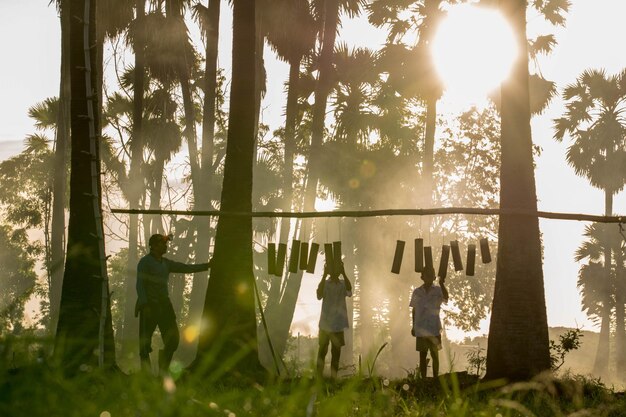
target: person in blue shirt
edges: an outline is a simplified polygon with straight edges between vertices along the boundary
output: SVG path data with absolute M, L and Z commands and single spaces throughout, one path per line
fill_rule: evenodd
M 192 273 L 209 270 L 210 263 L 194 264 L 186 264 L 173 261 L 163 256 L 167 251 L 167 243 L 170 237 L 160 234 L 153 234 L 149 240 L 150 253 L 141 258 L 137 266 L 137 277 L 136 286 L 138 298 L 135 309 L 135 317 L 139 316 L 139 333 L 140 355 L 142 369 L 151 370 L 150 359 L 149 355 L 152 350 L 151 344 L 152 336 L 158 325 L 164 344 L 164 349 L 159 352 L 159 368 L 164 372 L 168 370 L 174 353 L 178 347 L 180 336 L 175 313 L 168 292 L 168 281 L 170 273 Z
M 317 288 L 316 294 L 318 300 L 322 300 L 322 306 L 319 324 L 319 346 L 316 369 L 318 377 L 322 378 L 329 344 L 331 345 L 331 378 L 335 380 L 338 371 L 341 349 L 345 344 L 344 331 L 349 325 L 346 301 L 346 297 L 352 297 L 352 286 L 346 274 L 342 263 L 339 271 L 335 271 L 331 268 L 325 265 L 322 278 Z M 343 280 L 338 279 L 343 274 Z
M 412 308 L 412 325 L 411 332 L 412 336 L 416 337 L 416 349 L 419 353 L 419 368 L 421 377 L 425 380 L 427 369 L 427 355 L 429 352 L 432 359 L 432 365 L 433 377 L 437 378 L 439 369 L 439 361 L 438 350 L 442 348 L 441 339 L 441 334 L 442 328 L 440 318 L 440 313 L 441 305 L 448 302 L 449 295 L 445 285 L 445 277 L 439 277 L 439 286 L 433 284 L 435 277 L 435 273 L 433 268 L 425 268 L 420 277 L 424 283 L 423 285 L 414 289 L 409 306 Z

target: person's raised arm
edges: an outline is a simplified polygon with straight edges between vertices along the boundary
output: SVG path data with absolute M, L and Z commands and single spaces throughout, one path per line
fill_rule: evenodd
M 324 294 L 324 289 L 325 285 L 326 277 L 328 274 L 327 268 L 325 265 L 322 277 L 320 282 L 318 285 L 316 293 L 318 301 L 322 299 Z
M 198 264 L 187 264 L 179 262 L 174 261 L 167 259 L 168 264 L 170 272 L 175 273 L 192 273 L 204 271 L 208 270 L 210 266 L 211 262 Z
M 345 287 L 348 292 L 351 293 L 352 289 L 352 285 L 346 274 L 343 262 L 341 264 L 341 275 L 343 275 Z
M 449 295 L 446 287 L 445 286 L 445 278 L 440 277 L 439 280 L 439 285 L 441 289 L 443 297 L 444 302 L 447 303 L 449 298 Z

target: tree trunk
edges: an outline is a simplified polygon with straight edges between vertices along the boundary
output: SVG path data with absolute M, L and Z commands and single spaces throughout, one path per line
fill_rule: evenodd
M 605 274 L 605 289 L 601 320 L 601 327 L 598 345 L 593 370 L 594 374 L 605 376 L 609 376 L 610 348 L 610 339 L 611 317 L 613 289 L 612 291 L 612 268 L 613 264 L 612 257 L 612 240 L 608 228 L 603 224 L 604 233 L 603 240 L 603 250 Z M 609 192 L 605 190 L 605 215 L 608 216 L 612 215 L 613 207 L 613 195 Z
M 53 207 L 51 231 L 51 270 L 52 270 L 49 300 L 50 304 L 50 319 L 49 330 L 51 334 L 55 334 L 57 326 L 64 270 L 65 252 L 65 225 L 67 156 L 70 137 L 70 100 L 71 102 L 69 51 L 69 27 L 70 23 L 69 0 L 62 0 L 60 7 L 61 43 L 61 59 L 59 105 L 55 145 L 53 195 Z
M 100 203 L 100 178 L 98 158 L 99 110 L 99 96 L 101 92 L 97 70 L 98 49 L 102 47 L 97 38 L 95 24 L 96 0 L 72 0 L 70 4 L 70 17 L 71 117 L 71 147 L 70 210 L 68 233 L 68 245 L 58 326 L 55 342 L 55 356 L 68 372 L 77 372 L 82 364 L 90 365 L 114 366 L 111 321 Z
M 616 319 L 616 375 L 626 375 L 626 338 L 625 295 L 625 282 L 626 277 L 624 265 L 624 253 L 621 241 L 621 236 L 617 235 L 618 240 L 614 243 L 615 263 L 616 267 L 615 276 L 615 297 Z
M 199 204 L 198 210 L 210 210 L 214 192 L 211 188 L 213 183 L 213 169 L 214 147 L 217 76 L 217 59 L 219 34 L 220 0 L 210 0 L 208 6 L 208 27 L 206 34 L 205 92 L 203 105 L 201 169 L 203 189 L 201 201 L 196 200 Z M 190 323 L 196 323 L 201 317 L 204 298 L 206 292 L 208 277 L 207 271 L 194 274 L 189 309 Z M 209 258 L 211 236 L 210 217 L 200 217 L 196 218 L 197 237 L 196 262 L 201 263 L 207 262 Z
M 507 378 L 511 380 L 521 380 L 530 378 L 550 368 L 549 342 L 543 279 L 541 247 L 538 218 L 512 215 L 501 215 L 499 225 L 497 270 L 488 343 L 486 379 Z M 526 0 L 507 0 L 499 2 L 504 15 L 511 23 L 516 33 L 519 55 L 514 63 L 509 81 L 502 83 L 501 128 L 500 208 L 537 211 L 537 203 L 532 152 L 532 142 L 530 124 L 527 41 L 526 34 Z
M 332 69 L 334 48 L 339 17 L 339 13 L 338 0 L 326 0 L 324 3 L 324 26 L 322 47 L 319 59 L 319 74 L 315 89 L 315 101 L 313 107 L 313 114 L 311 130 L 311 145 L 307 165 L 307 180 L 304 198 L 304 211 L 310 211 L 314 209 L 315 202 L 317 194 L 317 187 L 319 176 L 319 161 L 322 143 L 323 145 L 327 99 L 332 85 Z
M 253 375 L 260 369 L 256 335 L 255 286 L 252 255 L 252 219 L 248 217 L 232 217 L 222 216 L 218 219 L 214 254 L 204 307 L 203 321 L 209 325 L 201 329 L 196 365 L 203 370 L 226 372 L 229 363 L 244 374 Z M 232 84 L 230 101 L 229 124 L 221 201 L 221 210 L 226 211 L 252 212 L 252 177 L 255 140 L 254 135 L 255 103 L 254 99 L 255 77 L 255 0 L 233 0 L 233 37 Z
M 130 145 L 130 167 L 127 186 L 129 206 L 132 209 L 140 209 L 139 204 L 144 186 L 142 171 L 144 142 L 142 134 L 143 109 L 145 78 L 145 57 L 144 45 L 140 42 L 141 37 L 136 37 L 133 47 L 135 54 L 135 63 L 133 89 L 133 96 L 132 135 Z M 129 215 L 129 228 L 128 233 L 129 239 L 127 273 L 125 293 L 124 320 L 123 329 L 121 337 L 124 355 L 133 351 L 138 351 L 138 321 L 134 314 L 134 308 L 136 300 L 136 271 L 138 260 L 138 248 L 139 220 L 138 215 Z M 145 0 L 136 0 L 136 19 L 140 24 L 145 14 Z

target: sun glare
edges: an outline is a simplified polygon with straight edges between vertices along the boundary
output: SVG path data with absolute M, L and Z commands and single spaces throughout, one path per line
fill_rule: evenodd
M 458 100 L 473 102 L 480 102 L 504 80 L 510 72 L 513 61 L 517 53 L 517 49 L 512 29 L 498 10 L 464 4 L 452 7 L 436 31 L 431 50 L 436 68 L 445 85 L 448 95 Z

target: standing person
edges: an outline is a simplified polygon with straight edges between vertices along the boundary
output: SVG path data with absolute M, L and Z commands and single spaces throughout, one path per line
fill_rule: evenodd
M 139 315 L 139 339 L 142 368 L 149 370 L 151 369 L 149 354 L 152 350 L 151 344 L 152 336 L 158 325 L 164 344 L 164 349 L 159 352 L 159 367 L 163 373 L 168 370 L 174 353 L 179 343 L 179 331 L 174 310 L 168 294 L 168 281 L 170 273 L 191 273 L 209 270 L 210 263 L 195 264 L 186 264 L 170 260 L 162 256 L 167 252 L 167 243 L 170 237 L 159 234 L 153 234 L 149 240 L 150 252 L 139 260 L 137 267 L 137 279 L 136 286 L 138 297 L 135 309 L 135 316 Z
M 432 359 L 433 377 L 437 377 L 439 369 L 439 360 L 438 351 L 442 348 L 441 339 L 441 333 L 440 308 L 442 303 L 447 303 L 448 299 L 448 292 L 444 284 L 446 278 L 439 277 L 439 286 L 433 284 L 435 277 L 435 273 L 433 268 L 427 268 L 421 274 L 421 278 L 424 284 L 413 291 L 409 307 L 412 307 L 412 327 L 411 334 L 416 337 L 416 349 L 419 353 L 419 366 L 421 377 L 426 379 L 427 367 L 427 353 L 429 352 Z
M 341 271 L 332 271 L 325 265 L 323 275 L 317 289 L 317 296 L 318 300 L 322 300 L 322 307 L 319 325 L 319 348 L 317 360 L 317 373 L 320 378 L 323 376 L 324 365 L 329 343 L 331 344 L 331 378 L 336 378 L 338 371 L 341 347 L 345 345 L 344 331 L 349 325 L 346 302 L 346 297 L 351 297 L 352 286 L 341 263 Z M 343 275 L 343 280 L 338 279 L 340 275 Z M 328 280 L 325 276 L 329 276 Z

